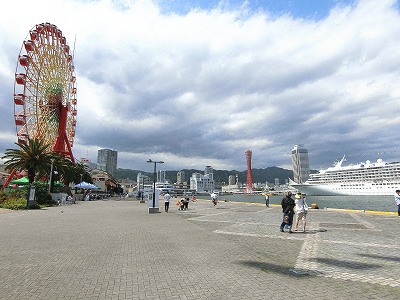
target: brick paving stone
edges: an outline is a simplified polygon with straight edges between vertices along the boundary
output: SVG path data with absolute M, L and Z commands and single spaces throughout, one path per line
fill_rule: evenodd
M 262 205 L 221 202 L 215 207 L 208 201 L 200 200 L 189 204 L 189 211 L 178 211 L 175 206 L 170 208 L 170 213 L 148 214 L 146 204 L 118 199 L 104 201 L 79 202 L 75 205 L 56 207 L 39 210 L 0 212 L 0 299 L 237 299 L 292 299 L 296 294 L 311 295 L 313 299 L 325 299 L 331 297 L 338 299 L 397 299 L 400 288 L 398 264 L 400 260 L 399 223 L 398 217 L 324 210 L 309 211 L 307 233 L 286 234 L 278 231 L 282 216 L 279 207 L 266 208 Z

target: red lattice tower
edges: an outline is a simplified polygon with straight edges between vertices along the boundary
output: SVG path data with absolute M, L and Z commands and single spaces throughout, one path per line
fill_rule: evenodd
M 253 191 L 253 180 L 251 164 L 252 155 L 252 151 L 250 150 L 246 150 L 245 152 L 247 164 L 247 168 L 246 187 L 246 192 L 248 193 L 252 193 Z

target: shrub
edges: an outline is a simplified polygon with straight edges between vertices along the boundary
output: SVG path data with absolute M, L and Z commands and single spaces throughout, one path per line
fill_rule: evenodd
M 52 206 L 56 204 L 56 201 L 53 200 L 51 195 L 48 191 L 48 190 L 47 186 L 38 184 L 39 185 L 34 185 L 36 186 L 35 195 L 36 202 L 38 205 L 45 206 Z
M 27 194 L 27 190 L 26 188 L 16 189 L 11 189 L 7 188 L 1 191 L 0 192 L 0 205 L 6 202 L 10 199 L 15 198 L 24 198 L 26 199 Z
M 7 199 L 7 195 L 4 191 L 0 191 L 0 205 L 4 203 Z
M 28 186 L 24 186 L 26 187 L 15 189 L 6 189 L 0 192 L 0 207 L 10 209 L 25 209 L 27 204 L 28 190 Z M 35 203 L 30 205 L 30 209 L 36 209 L 41 207 L 39 206 L 52 206 L 56 204 L 56 202 L 52 200 L 51 194 L 48 191 L 46 186 L 39 184 L 35 184 Z
M 18 210 L 19 209 L 25 209 L 27 204 L 27 200 L 23 198 L 9 198 L 9 199 L 1 204 L 0 203 L 0 207 L 8 209 Z

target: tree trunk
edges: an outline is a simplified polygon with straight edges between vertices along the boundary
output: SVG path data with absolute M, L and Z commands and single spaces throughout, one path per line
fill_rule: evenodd
M 34 182 L 35 178 L 35 169 L 31 168 L 29 169 L 28 170 L 28 175 L 29 183 L 32 184 Z

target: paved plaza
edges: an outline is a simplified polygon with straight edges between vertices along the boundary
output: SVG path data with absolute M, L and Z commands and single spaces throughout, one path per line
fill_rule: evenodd
M 0 210 L 0 299 L 247 299 L 398 299 L 400 292 L 400 218 L 392 214 L 374 214 L 329 210 L 311 210 L 308 215 L 308 225 L 306 233 L 281 233 L 278 228 L 281 221 L 281 210 L 277 205 L 267 209 L 264 205 L 227 202 L 220 202 L 215 208 L 210 201 L 202 200 L 190 203 L 188 211 L 178 211 L 174 204 L 167 213 L 148 214 L 146 204 L 131 200 L 113 198 L 103 201 L 80 202 L 76 204 L 39 210 L 19 211 Z

